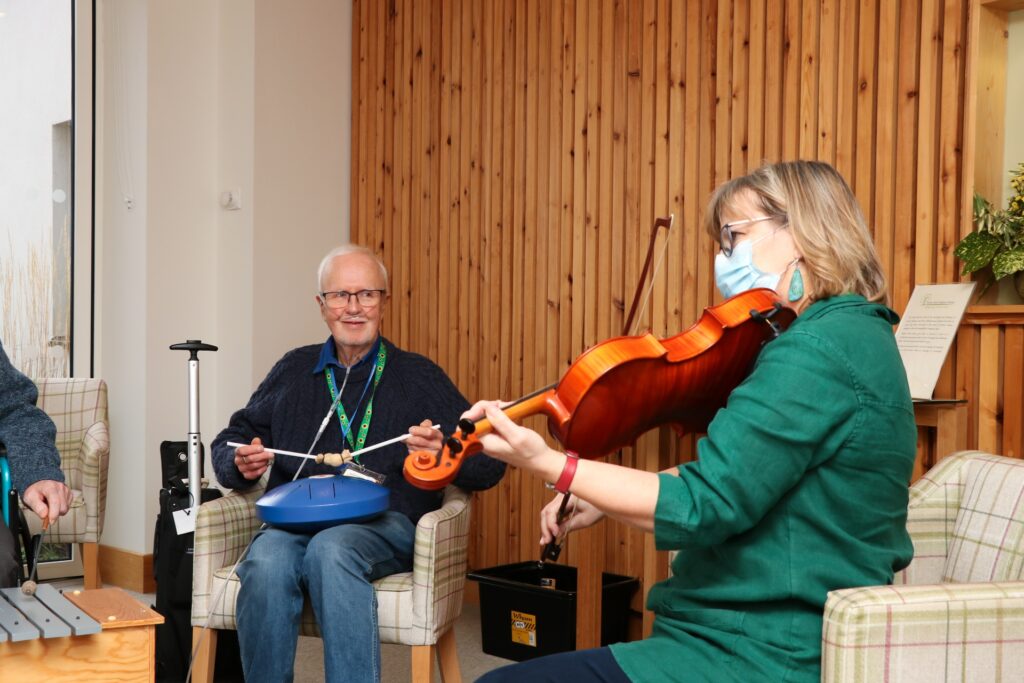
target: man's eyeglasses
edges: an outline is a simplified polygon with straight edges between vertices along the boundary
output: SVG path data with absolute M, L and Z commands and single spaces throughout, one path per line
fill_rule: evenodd
M 379 304 L 386 290 L 378 289 L 366 289 L 355 292 L 341 291 L 335 291 L 321 292 L 320 296 L 325 305 L 331 308 L 337 309 L 346 307 L 349 303 L 351 297 L 354 297 L 359 305 L 364 308 L 371 308 Z
M 739 220 L 721 225 L 720 244 L 721 253 L 728 258 L 732 253 L 735 246 L 735 236 L 732 229 L 737 226 L 744 225 L 766 221 L 774 219 L 770 216 L 765 216 L 756 218 Z

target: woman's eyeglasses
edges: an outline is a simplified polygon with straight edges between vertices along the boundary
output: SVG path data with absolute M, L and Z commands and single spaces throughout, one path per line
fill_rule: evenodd
M 732 253 L 735 246 L 735 236 L 732 229 L 737 226 L 744 225 L 766 221 L 774 219 L 770 216 L 765 216 L 756 218 L 746 219 L 731 222 L 722 225 L 720 235 L 720 245 L 721 253 L 728 258 Z

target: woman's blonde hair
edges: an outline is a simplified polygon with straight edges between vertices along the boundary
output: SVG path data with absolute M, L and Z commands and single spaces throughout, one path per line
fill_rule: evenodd
M 791 161 L 764 165 L 747 175 L 730 180 L 717 188 L 710 198 L 704 221 L 707 232 L 719 242 L 723 213 L 732 206 L 736 196 L 746 190 L 752 191 L 760 209 L 789 229 L 803 259 L 799 266 L 810 274 L 807 291 L 808 300 L 813 301 L 847 293 L 858 293 L 870 301 L 888 303 L 887 284 L 872 238 L 853 192 L 839 173 L 829 164 L 817 161 Z

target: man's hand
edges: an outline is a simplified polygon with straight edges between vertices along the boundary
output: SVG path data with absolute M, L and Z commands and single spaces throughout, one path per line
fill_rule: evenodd
M 23 502 L 41 518 L 47 527 L 69 511 L 72 496 L 69 488 L 63 483 L 53 480 L 41 480 L 29 485 L 22 496 Z
M 246 480 L 255 480 L 262 476 L 273 461 L 273 454 L 266 451 L 263 446 L 260 438 L 256 436 L 249 445 L 236 448 L 234 459 L 234 463 Z
M 419 425 L 410 427 L 409 432 L 410 436 L 406 441 L 407 448 L 410 453 L 420 451 L 437 452 L 442 446 L 443 441 L 441 433 L 439 429 L 434 429 L 430 420 L 423 420 Z

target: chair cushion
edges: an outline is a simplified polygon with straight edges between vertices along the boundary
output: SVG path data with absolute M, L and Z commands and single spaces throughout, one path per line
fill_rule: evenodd
M 1024 461 L 996 456 L 973 459 L 966 473 L 964 490 L 956 520 L 943 574 L 943 582 L 963 583 L 1019 580 L 1024 578 Z

